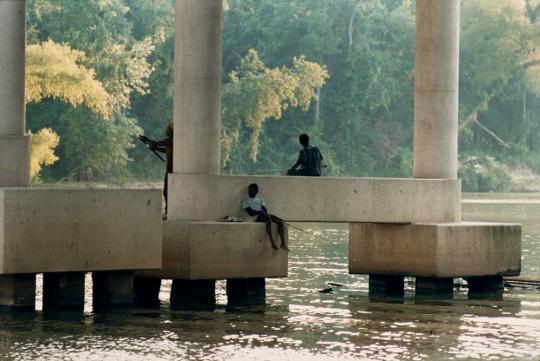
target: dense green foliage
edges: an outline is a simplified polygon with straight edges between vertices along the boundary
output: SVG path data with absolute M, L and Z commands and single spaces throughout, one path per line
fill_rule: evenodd
M 297 135 L 306 131 L 322 151 L 328 164 L 327 174 L 343 176 L 411 176 L 412 163 L 415 5 L 413 0 L 228 0 L 224 17 L 223 46 L 223 74 L 224 172 L 246 173 L 285 168 L 294 162 L 298 150 Z M 110 115 L 101 114 L 83 102 L 75 106 L 64 100 L 50 97 L 28 105 L 28 120 L 32 131 L 51 127 L 61 138 L 56 153 L 61 160 L 42 170 L 42 179 L 157 179 L 163 172 L 162 166 L 142 147 L 135 144 L 134 136 L 143 130 L 150 138 L 159 138 L 172 115 L 174 61 L 174 0 L 28 0 L 29 44 L 42 44 L 50 39 L 57 44 L 65 44 L 84 55 L 77 59 L 79 66 L 93 71 L 109 96 Z M 500 164 L 512 167 L 525 165 L 540 173 L 540 121 L 536 118 L 540 107 L 540 8 L 537 0 L 463 0 L 461 52 L 460 153 L 465 190 L 506 190 L 512 183 Z

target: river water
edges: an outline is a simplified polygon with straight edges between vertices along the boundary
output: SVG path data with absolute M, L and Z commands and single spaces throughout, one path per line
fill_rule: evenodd
M 160 310 L 135 310 L 123 314 L 97 315 L 87 306 L 84 314 L 45 315 L 41 312 L 26 314 L 0 313 L 0 360 L 298 360 L 440 360 L 540 360 L 540 289 L 507 288 L 502 300 L 468 300 L 466 289 L 456 288 L 453 300 L 416 300 L 410 282 L 403 300 L 373 301 L 369 299 L 367 277 L 347 274 L 347 227 L 343 225 L 301 225 L 308 233 L 292 229 L 289 279 L 269 280 L 267 286 L 267 305 L 249 308 L 227 309 L 224 282 L 217 282 L 218 306 L 215 312 L 171 312 L 167 300 L 171 282 L 164 282 L 161 292 L 162 306 Z M 540 233 L 526 231 L 523 244 L 523 277 L 540 279 Z M 317 292 L 328 287 L 329 282 L 344 284 L 327 295 Z M 86 304 L 91 305 L 91 294 L 86 294 Z M 41 296 L 38 291 L 38 309 Z

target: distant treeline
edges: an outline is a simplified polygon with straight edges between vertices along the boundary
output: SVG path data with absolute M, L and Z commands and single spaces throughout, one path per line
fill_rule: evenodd
M 413 0 L 228 0 L 225 4 L 223 39 L 223 173 L 248 173 L 285 168 L 294 162 L 298 150 L 297 135 L 306 131 L 322 151 L 328 164 L 327 175 L 344 176 L 411 176 L 414 89 L 415 5 Z M 135 136 L 143 132 L 151 138 L 161 138 L 165 124 L 172 119 L 174 60 L 174 0 L 28 0 L 28 41 L 30 54 L 27 61 L 28 127 L 36 136 L 34 146 L 36 180 L 149 180 L 161 178 L 165 168 L 145 148 L 137 144 Z M 461 172 L 466 190 L 505 190 L 511 185 L 506 169 L 525 166 L 540 173 L 540 52 L 540 5 L 534 0 L 463 0 L 461 47 L 460 150 Z

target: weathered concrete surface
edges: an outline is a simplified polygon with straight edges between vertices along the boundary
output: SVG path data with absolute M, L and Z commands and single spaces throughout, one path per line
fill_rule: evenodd
M 30 137 L 22 135 L 12 136 L 0 135 L 0 187 L 19 187 L 28 186 L 30 183 Z M 2 121 L 0 118 L 0 124 Z
M 447 278 L 474 276 L 512 276 L 519 275 L 521 268 L 521 226 L 513 224 L 473 223 L 397 225 L 383 224 L 356 224 L 349 225 L 349 272 L 355 274 L 373 274 Z
M 442 1 L 424 0 L 416 0 L 416 50 L 414 132 L 414 178 L 430 178 L 457 179 L 458 133 L 459 59 L 460 4 L 460 0 L 446 0 Z
M 288 277 L 288 253 L 283 250 L 276 251 L 272 249 L 270 241 L 267 236 L 264 224 L 248 222 L 243 223 L 199 222 L 164 221 L 163 226 L 163 265 L 162 270 L 154 271 L 136 271 L 136 277 L 154 277 L 167 279 L 190 280 L 212 280 L 242 278 L 265 278 Z M 273 232 L 277 237 L 277 229 Z
M 219 174 L 221 158 L 220 154 L 221 124 L 221 32 L 222 0 L 176 0 L 175 81 L 174 118 L 175 125 L 174 146 L 174 173 L 182 173 Z
M 25 102 L 24 98 L 25 80 L 25 30 L 26 0 L 2 0 L 0 3 L 0 135 L 23 135 L 25 131 Z M 0 148 L 0 155 L 4 150 Z M 3 173 L 5 168 L 1 168 Z
M 161 217 L 161 194 L 159 190 L 132 189 L 100 189 L 0 188 L 0 274 L 8 274 L 58 272 L 154 269 L 161 267 L 162 222 Z
M 242 217 L 247 216 L 241 207 L 242 201 L 247 195 L 247 186 L 254 181 L 260 185 L 260 196 L 265 199 L 269 211 L 289 221 L 334 222 L 370 222 L 393 223 L 426 222 L 460 222 L 460 183 L 456 180 L 395 179 L 383 178 L 278 177 L 222 176 L 174 174 L 169 177 L 169 217 L 173 220 L 189 220 L 193 221 L 218 220 L 227 215 Z

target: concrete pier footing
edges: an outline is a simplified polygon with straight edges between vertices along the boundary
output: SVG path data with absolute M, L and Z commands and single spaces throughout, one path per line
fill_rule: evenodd
M 215 280 L 181 280 L 175 279 L 172 283 L 170 298 L 171 305 L 171 309 L 176 310 L 214 310 L 216 301 L 215 296 Z
M 214 222 L 198 222 L 164 221 L 163 226 L 163 256 L 161 269 L 136 271 L 136 277 L 151 277 L 165 279 L 188 280 L 219 280 L 239 278 L 272 278 L 287 277 L 288 271 L 288 252 L 281 250 L 273 250 L 265 228 L 265 223 L 243 222 L 236 223 Z
M 65 273 L 47 273 L 43 274 L 43 311 L 84 311 L 85 280 L 85 272 L 67 272 Z
M 264 278 L 254 278 L 252 279 L 228 279 L 226 288 L 227 290 L 228 304 L 229 306 L 242 305 L 262 305 L 266 304 L 266 282 Z
M 18 310 L 31 311 L 35 310 L 36 280 L 36 274 L 18 274 L 14 275 L 0 275 L 0 309 Z
M 519 275 L 521 268 L 521 226 L 512 224 L 480 223 L 462 223 L 439 224 L 435 223 L 402 225 L 388 224 L 349 224 L 349 271 L 353 274 L 385 274 L 418 277 L 449 278 L 482 277 L 497 275 L 502 276 L 512 276 Z
M 92 272 L 93 294 L 93 305 L 94 311 L 104 310 L 122 307 L 128 307 L 133 306 L 134 294 L 134 286 L 133 271 L 104 271 L 100 272 Z
M 450 298 L 452 297 L 454 288 L 454 282 L 453 278 L 445 278 L 423 277 L 416 277 L 416 296 L 431 296 L 435 295 L 441 297 L 446 296 Z
M 370 297 L 402 297 L 404 294 L 404 276 L 395 276 L 381 275 L 369 274 L 369 293 Z
M 134 304 L 136 307 L 153 308 L 158 308 L 160 305 L 160 301 L 159 296 L 161 285 L 161 278 L 134 277 Z
M 478 293 L 487 292 L 495 292 L 504 289 L 504 282 L 502 276 L 491 276 L 487 277 L 471 277 L 465 278 L 468 284 L 469 292 L 474 292 Z

